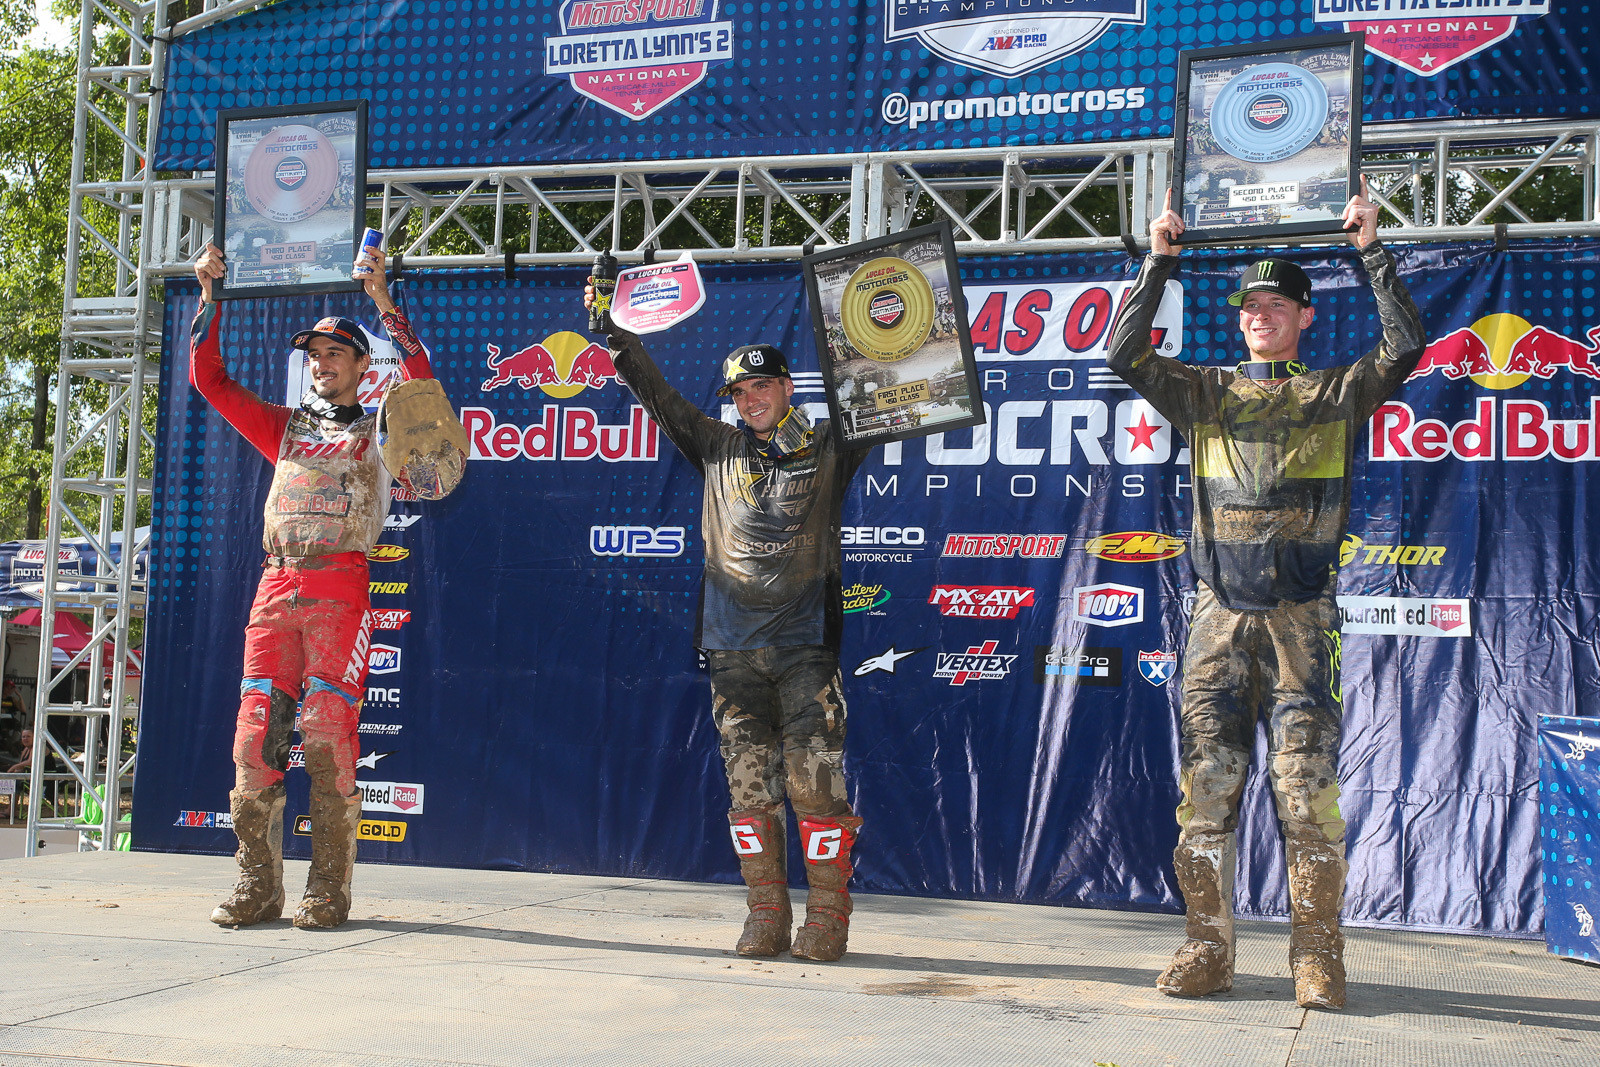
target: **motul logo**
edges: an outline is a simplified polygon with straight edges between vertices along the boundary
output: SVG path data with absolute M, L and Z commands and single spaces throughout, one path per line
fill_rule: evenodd
M 402 546 L 387 544 L 376 544 L 367 553 L 368 561 L 379 562 L 396 562 L 407 558 L 410 554 L 410 550 Z
M 1035 589 L 1028 587 L 935 585 L 932 589 L 928 603 L 938 606 L 942 616 L 990 619 L 1015 619 L 1021 608 L 1034 605 Z
M 1099 558 L 1117 562 L 1149 562 L 1175 557 L 1185 552 L 1185 542 L 1178 538 L 1150 531 L 1134 531 L 1102 535 L 1094 538 L 1085 547 L 1086 552 Z

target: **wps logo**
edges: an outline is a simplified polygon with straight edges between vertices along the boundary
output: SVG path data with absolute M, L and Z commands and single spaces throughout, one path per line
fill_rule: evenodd
M 1159 533 L 1146 531 L 1134 531 L 1101 535 L 1089 541 L 1084 550 L 1089 554 L 1113 562 L 1151 562 L 1175 557 L 1185 552 L 1186 544 L 1182 539 Z
M 1039 11 L 1042 5 L 1032 0 L 989 0 L 981 4 L 928 3 L 885 0 L 886 42 L 913 36 L 926 50 L 964 65 L 1013 78 L 1088 47 L 1115 25 L 1145 23 L 1146 0 L 1076 0 L 1060 13 Z
M 934 585 L 931 590 L 928 603 L 938 606 L 942 616 L 990 619 L 1015 619 L 1022 607 L 1035 606 L 1035 590 L 1030 587 Z
M 389 544 L 376 544 L 367 552 L 367 560 L 374 562 L 396 562 L 408 558 L 410 554 L 410 549 L 401 546 Z
M 1073 619 L 1090 624 L 1107 627 L 1125 626 L 1142 621 L 1144 589 L 1111 583 L 1087 587 L 1078 587 L 1073 590 Z
M 396 673 L 400 670 L 401 658 L 401 649 L 386 644 L 372 643 L 369 652 L 369 673 L 379 675 Z
M 590 552 L 597 557 L 677 557 L 684 554 L 686 543 L 686 529 L 680 526 L 655 528 L 642 526 L 591 526 L 590 531 Z
M 590 387 L 599 388 L 618 376 L 609 350 L 572 331 L 561 331 L 503 357 L 500 346 L 488 343 L 486 365 L 492 373 L 481 385 L 481 392 L 488 393 L 512 383 L 529 390 L 536 388 L 556 399 L 570 398 Z

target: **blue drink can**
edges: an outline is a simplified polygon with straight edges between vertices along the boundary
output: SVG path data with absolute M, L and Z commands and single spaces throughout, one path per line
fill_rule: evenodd
M 380 248 L 385 235 L 383 231 L 371 228 L 367 228 L 363 234 L 357 259 L 357 263 L 352 272 L 355 275 L 370 275 L 373 271 L 371 264 L 363 264 L 361 260 Z

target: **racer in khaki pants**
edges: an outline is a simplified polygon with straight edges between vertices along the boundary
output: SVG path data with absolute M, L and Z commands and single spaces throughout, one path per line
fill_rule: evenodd
M 204 298 L 192 326 L 190 379 L 198 391 L 276 467 L 265 507 L 263 572 L 247 623 L 244 670 L 234 746 L 236 782 L 230 797 L 241 874 L 232 894 L 211 913 L 216 924 L 245 925 L 278 918 L 283 912 L 282 853 L 284 782 L 297 706 L 307 773 L 311 778 L 312 865 L 306 891 L 292 921 L 300 928 L 332 928 L 347 919 L 362 799 L 356 785 L 357 726 L 368 666 L 370 626 L 367 553 L 380 535 L 388 508 L 391 476 L 431 500 L 454 488 L 464 465 L 465 432 L 400 458 L 379 437 L 381 419 L 394 432 L 407 414 L 392 398 L 425 393 L 444 403 L 445 422 L 455 418 L 432 376 L 428 354 L 393 301 L 384 278 L 384 252 L 369 251 L 370 273 L 357 274 L 402 356 L 401 376 L 414 383 L 390 391 L 379 414 L 366 414 L 358 396 L 370 359 L 369 341 L 357 322 L 327 317 L 293 336 L 292 346 L 306 351 L 312 386 L 296 410 L 264 401 L 229 377 L 219 349 L 223 314 L 212 298 L 212 282 L 226 274 L 223 252 L 213 244 L 194 265 Z
M 847 950 L 851 853 L 861 825 L 847 798 L 841 764 L 846 715 L 838 659 L 842 617 L 840 528 L 843 494 L 867 451 L 841 451 L 825 424 L 814 428 L 803 411 L 790 405 L 794 386 L 783 353 L 768 344 L 739 348 L 722 361 L 719 395 L 731 396 L 745 425 L 741 430 L 704 414 L 668 384 L 636 335 L 614 328 L 608 341 L 616 368 L 662 431 L 704 476 L 702 527 L 706 556 L 696 643 L 707 655 L 716 723 L 731 796 L 730 831 L 747 891 L 749 913 L 736 949 L 743 956 L 775 956 L 787 949 L 798 958 L 835 961 Z M 784 798 L 786 791 L 801 832 L 809 889 L 805 924 L 795 934 L 787 881 Z
M 1342 1009 L 1347 995 L 1340 916 L 1347 868 L 1337 772 L 1342 710 L 1335 568 L 1348 523 L 1353 456 L 1361 428 L 1415 367 L 1426 344 L 1421 321 L 1388 253 L 1377 241 L 1377 208 L 1362 195 L 1351 199 L 1343 216 L 1368 277 L 1382 327 L 1382 343 L 1355 363 L 1311 371 L 1298 359 L 1300 335 L 1314 319 L 1309 278 L 1286 260 L 1267 259 L 1248 267 L 1229 303 L 1240 308 L 1239 326 L 1251 358 L 1235 367 L 1197 367 L 1155 353 L 1150 329 L 1167 278 L 1176 266 L 1184 224 L 1170 207 L 1151 224 L 1152 247 L 1114 330 L 1107 363 L 1181 432 L 1191 447 L 1195 491 L 1192 554 L 1199 582 L 1183 664 L 1180 836 L 1173 859 L 1187 914 L 1187 939 L 1156 987 L 1171 995 L 1200 996 L 1232 988 L 1234 956 L 1232 897 L 1237 816 L 1258 714 L 1268 718 L 1270 780 L 1286 847 L 1291 915 L 1291 963 L 1300 1006 Z

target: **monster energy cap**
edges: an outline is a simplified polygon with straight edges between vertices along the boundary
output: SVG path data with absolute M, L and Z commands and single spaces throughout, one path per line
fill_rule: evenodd
M 1239 306 L 1248 293 L 1258 291 L 1273 292 L 1292 299 L 1305 306 L 1312 304 L 1310 279 L 1302 269 L 1289 261 L 1280 259 L 1267 259 L 1255 263 L 1245 270 L 1241 276 L 1239 290 L 1227 298 L 1230 305 Z
M 725 383 L 716 391 L 718 396 L 730 395 L 732 386 L 747 379 L 756 377 L 773 378 L 791 377 L 785 356 L 780 350 L 770 345 L 759 344 L 739 348 L 730 353 L 722 363 L 722 375 Z

